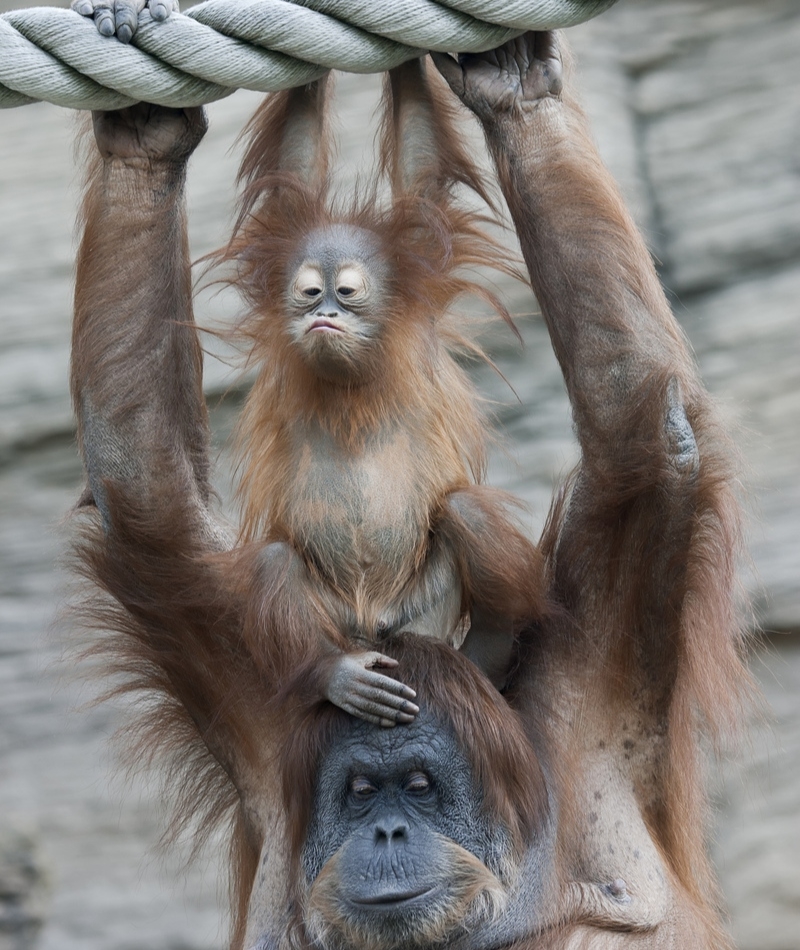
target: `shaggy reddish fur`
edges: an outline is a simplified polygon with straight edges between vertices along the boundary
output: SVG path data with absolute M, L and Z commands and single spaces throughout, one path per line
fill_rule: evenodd
M 248 126 L 250 141 L 240 172 L 243 189 L 237 221 L 230 243 L 212 258 L 215 263 L 233 265 L 231 280 L 248 301 L 249 311 L 234 332 L 249 351 L 249 362 L 261 367 L 240 422 L 242 528 L 245 539 L 262 537 L 282 504 L 276 488 L 281 482 L 281 433 L 300 419 L 314 419 L 351 445 L 393 421 L 403 422 L 415 413 L 425 415 L 435 453 L 428 469 L 442 472 L 443 489 L 456 487 L 484 477 L 487 426 L 477 394 L 460 365 L 461 357 L 484 355 L 452 308 L 463 296 L 479 297 L 513 327 L 509 313 L 497 296 L 469 275 L 481 267 L 519 275 L 506 250 L 485 233 L 486 218 L 455 203 L 449 189 L 460 181 L 486 196 L 484 181 L 466 155 L 453 126 L 453 111 L 438 92 L 434 98 L 437 128 L 446 147 L 437 160 L 435 183 L 398 191 L 383 206 L 378 200 L 378 180 L 347 204 L 329 198 L 325 142 L 320 145 L 319 178 L 310 182 L 280 168 L 280 144 L 287 122 L 288 94 L 279 94 L 265 101 Z M 367 384 L 338 388 L 333 400 L 330 385 L 312 373 L 285 331 L 288 268 L 308 234 L 331 223 L 344 223 L 371 231 L 392 268 L 390 287 L 381 305 L 387 329 L 373 360 L 380 370 Z M 387 117 L 383 161 L 386 175 L 398 164 L 401 146 Z

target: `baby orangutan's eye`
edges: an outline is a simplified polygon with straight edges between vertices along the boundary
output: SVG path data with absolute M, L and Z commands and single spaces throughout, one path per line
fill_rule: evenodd
M 367 283 L 364 275 L 360 268 L 350 264 L 340 270 L 337 276 L 336 287 L 336 293 L 338 297 L 354 302 L 361 302 L 367 297 Z
M 317 267 L 310 265 L 303 265 L 298 271 L 294 282 L 293 291 L 293 296 L 297 299 L 313 299 L 320 296 L 323 292 L 324 285 L 324 281 L 321 273 Z

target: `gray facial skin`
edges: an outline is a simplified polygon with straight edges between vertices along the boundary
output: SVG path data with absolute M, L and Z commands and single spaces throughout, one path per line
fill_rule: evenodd
M 455 948 L 468 941 L 470 947 L 489 948 L 513 939 L 533 926 L 544 899 L 543 881 L 547 879 L 553 852 L 552 827 L 543 827 L 518 866 L 512 859 L 508 833 L 482 811 L 482 798 L 469 762 L 447 726 L 437 720 L 423 707 L 416 721 L 395 730 L 385 730 L 356 719 L 332 744 L 319 768 L 314 813 L 303 855 L 303 867 L 308 885 L 336 876 L 335 926 L 321 929 L 316 935 L 318 944 L 331 950 L 342 950 L 346 946 L 422 947 L 430 945 L 431 928 L 445 919 L 445 928 L 437 932 L 437 940 Z M 473 855 L 496 886 L 492 899 L 497 903 L 469 902 L 454 912 L 461 870 L 455 871 L 452 849 Z
M 413 723 L 396 730 L 382 730 L 368 723 L 355 720 L 345 736 L 331 748 L 320 769 L 313 826 L 309 833 L 304 863 L 309 879 L 317 876 L 326 861 L 354 834 L 368 849 L 375 828 L 391 825 L 406 826 L 406 832 L 401 837 L 409 852 L 418 850 L 417 840 L 435 832 L 446 836 L 473 853 L 484 863 L 490 860 L 493 836 L 481 809 L 481 796 L 474 784 L 469 763 L 449 732 L 424 710 Z M 408 778 L 415 775 L 426 776 L 427 783 L 420 780 L 407 789 Z M 369 784 L 370 788 L 351 787 L 356 779 Z M 371 889 L 379 883 L 363 881 L 360 886 Z M 341 795 L 344 789 L 349 791 L 343 804 Z
M 287 301 L 291 316 L 289 330 L 312 370 L 323 379 L 333 382 L 352 382 L 368 377 L 375 368 L 371 355 L 380 340 L 386 317 L 385 307 L 388 285 L 388 266 L 376 235 L 364 229 L 344 224 L 335 224 L 316 230 L 309 235 L 290 271 Z

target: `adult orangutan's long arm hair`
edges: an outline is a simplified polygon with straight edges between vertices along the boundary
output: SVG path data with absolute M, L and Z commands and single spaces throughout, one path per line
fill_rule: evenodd
M 167 752 L 176 794 L 177 823 L 216 818 L 234 807 L 233 849 L 239 867 L 256 845 L 247 844 L 240 799 L 264 752 L 258 715 L 263 699 L 257 675 L 240 639 L 243 610 L 235 592 L 220 580 L 229 538 L 211 514 L 207 415 L 201 387 L 201 354 L 192 314 L 191 283 L 183 198 L 186 161 L 206 129 L 201 110 L 169 110 L 141 104 L 126 111 L 94 115 L 98 152 L 90 164 L 82 216 L 84 229 L 78 261 L 72 360 L 72 387 L 89 487 L 83 496 L 75 563 L 80 571 L 102 592 L 82 598 L 78 610 L 86 624 L 102 631 L 93 648 L 121 690 L 142 692 L 152 700 L 139 732 L 138 758 Z

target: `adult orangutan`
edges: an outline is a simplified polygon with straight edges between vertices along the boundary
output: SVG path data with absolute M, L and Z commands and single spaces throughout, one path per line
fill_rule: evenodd
M 113 598 L 92 608 L 93 621 L 120 633 L 104 642 L 131 685 L 161 696 L 150 736 L 183 754 L 197 795 L 181 785 L 184 811 L 233 809 L 234 946 L 415 947 L 437 942 L 468 947 L 725 947 L 703 844 L 703 785 L 696 766 L 699 727 L 723 721 L 742 682 L 731 603 L 737 525 L 724 441 L 642 243 L 588 137 L 583 116 L 562 90 L 562 60 L 555 34 L 524 35 L 492 53 L 435 61 L 450 85 L 481 122 L 566 381 L 582 453 L 580 467 L 554 508 L 536 557 L 487 495 L 452 478 L 458 491 L 431 516 L 426 542 L 396 603 L 379 586 L 354 599 L 331 540 L 350 530 L 386 556 L 406 542 L 389 519 L 389 545 L 360 521 L 375 483 L 352 479 L 350 432 L 325 427 L 320 393 L 280 388 L 298 439 L 318 426 L 277 514 L 258 470 L 250 499 L 264 499 L 267 523 L 294 526 L 296 534 L 252 531 L 238 549 L 213 514 L 199 348 L 193 323 L 182 195 L 186 162 L 205 130 L 201 112 L 146 106 L 94 116 L 99 155 L 90 173 L 76 291 L 73 382 L 91 503 L 101 515 L 88 521 L 79 552 L 85 572 Z M 409 432 L 405 412 L 425 412 L 396 381 L 396 371 L 412 368 L 398 341 L 410 341 L 425 373 L 461 387 L 434 350 L 452 341 L 442 310 L 462 287 L 449 262 L 468 263 L 482 247 L 472 216 L 457 214 L 451 183 L 478 184 L 450 126 L 431 130 L 438 107 L 419 66 L 394 73 L 392 114 L 415 146 L 405 160 L 387 137 L 390 175 L 421 207 L 403 197 L 382 217 L 374 209 L 332 220 L 310 182 L 324 168 L 320 86 L 289 94 L 256 119 L 243 173 L 247 191 L 230 255 L 239 261 L 256 319 L 249 324 L 257 350 L 311 347 L 348 324 L 389 343 L 370 352 L 390 385 L 374 390 L 384 403 L 367 410 L 345 356 L 320 348 L 325 392 L 358 409 L 361 428 L 393 418 L 392 398 L 400 399 L 399 430 Z M 411 462 L 412 443 L 381 460 L 424 481 L 399 496 L 414 526 L 440 473 Z M 258 435 L 280 438 L 258 414 L 281 403 L 269 387 L 280 366 L 257 388 L 246 431 L 258 468 Z M 389 606 L 383 678 L 369 679 L 369 657 L 352 664 L 353 640 L 384 635 L 380 613 Z M 464 612 L 478 635 L 474 650 L 416 638 L 413 621 L 440 640 Z M 297 214 L 283 236 L 264 198 L 286 202 Z M 386 731 L 325 707 L 324 695 L 367 719 L 406 724 Z M 407 332 L 373 326 L 402 311 Z M 267 471 L 288 477 L 265 447 Z M 394 676 L 418 688 L 417 705 Z M 478 667 L 506 688 L 502 699 Z M 248 524 L 261 529 L 261 511 L 249 511 Z M 448 391 L 430 381 L 421 395 Z

